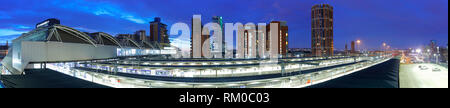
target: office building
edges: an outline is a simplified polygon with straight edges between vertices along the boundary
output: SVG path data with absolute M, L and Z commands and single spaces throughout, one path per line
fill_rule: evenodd
M 211 44 L 210 39 L 211 35 L 209 34 L 205 34 L 207 35 L 202 34 L 201 37 L 201 41 L 200 39 L 201 45 L 201 56 L 204 58 L 206 58 L 210 56 L 211 54 Z M 206 30 L 204 31 L 209 31 L 209 29 L 207 28 L 203 28 Z M 203 32 L 203 29 L 202 30 Z
M 191 26 L 192 31 L 191 34 L 191 48 L 190 52 L 191 54 L 191 58 L 202 58 L 209 57 L 211 53 L 211 42 L 207 40 L 210 38 L 210 34 L 206 35 L 203 35 L 203 30 L 209 31 L 209 29 L 208 28 L 204 28 L 201 22 L 201 16 L 199 15 L 194 15 Z M 201 39 L 198 41 L 194 40 L 194 38 L 196 38 Z
M 151 22 L 150 23 L 150 41 L 152 42 L 156 42 L 165 47 L 170 46 L 170 42 L 167 28 L 167 25 L 161 22 L 161 18 L 157 17 L 153 19 L 155 20 Z
M 278 25 L 278 29 L 280 29 L 275 33 L 278 35 L 274 36 L 278 38 L 278 42 L 276 42 L 278 45 L 277 51 L 278 49 L 277 54 L 283 57 L 286 57 L 288 52 L 288 27 L 285 21 L 272 21 L 271 23 L 267 25 L 266 30 L 267 34 L 266 39 L 266 50 L 269 51 L 270 51 L 270 47 L 271 35 L 271 27 L 270 29 L 271 24 L 275 24 Z
M 356 53 L 355 45 L 355 41 L 351 41 L 351 51 L 352 55 L 354 53 Z
M 312 8 L 312 38 L 311 42 L 312 54 L 315 56 L 333 56 L 334 45 L 333 40 L 333 8 L 331 5 L 325 4 L 317 4 L 319 5 L 314 5 Z
M 238 42 L 240 42 L 239 46 L 240 44 L 239 48 L 242 48 L 241 52 L 242 51 L 244 55 L 241 56 L 241 58 L 256 58 L 257 56 L 257 40 L 257 32 L 252 32 L 249 30 L 253 30 L 257 31 L 257 28 L 251 28 L 247 26 L 246 26 L 244 31 L 244 35 L 241 41 Z
M 213 46 L 211 46 L 215 52 L 216 53 L 222 53 L 222 56 L 224 56 L 226 51 L 225 36 L 224 26 L 223 17 L 221 16 L 215 16 L 212 18 L 212 22 L 219 24 L 221 28 L 220 29 L 222 32 L 222 42 L 220 43 L 215 41 L 215 38 L 212 45 Z M 222 47 L 220 50 L 219 47 L 216 46 L 219 44 L 223 45 L 222 46 Z M 221 58 L 219 57 L 214 57 L 217 58 Z

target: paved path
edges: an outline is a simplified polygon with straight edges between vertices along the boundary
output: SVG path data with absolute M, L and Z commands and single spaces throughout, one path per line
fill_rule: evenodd
M 400 88 L 448 88 L 448 68 L 434 64 L 401 64 L 400 67 Z M 423 70 L 419 69 L 419 65 L 424 66 L 425 66 L 429 69 Z M 431 70 L 435 68 L 439 68 L 441 70 L 439 71 L 433 71 Z

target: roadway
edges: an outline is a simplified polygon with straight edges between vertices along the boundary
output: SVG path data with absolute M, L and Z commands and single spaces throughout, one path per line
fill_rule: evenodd
M 428 64 L 422 63 L 424 64 L 401 64 L 400 67 L 400 88 L 448 88 L 448 68 L 439 65 L 433 64 Z M 428 68 L 429 69 L 420 69 L 419 66 L 424 66 Z M 440 69 L 440 71 L 433 71 L 434 67 Z

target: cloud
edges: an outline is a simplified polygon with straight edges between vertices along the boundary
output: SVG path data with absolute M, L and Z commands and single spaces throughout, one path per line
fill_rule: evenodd
M 30 29 L 32 27 L 21 25 L 15 25 L 14 27 L 18 29 Z
M 12 40 L 13 40 L 20 36 L 21 35 L 10 35 L 6 36 L 0 36 L 0 43 L 6 43 L 6 41 L 12 42 Z
M 122 19 L 130 21 L 135 23 L 142 24 L 146 24 L 148 21 L 144 18 L 131 12 L 128 12 L 124 10 L 119 6 L 108 2 L 90 2 L 82 0 L 72 0 L 64 2 L 64 0 L 60 1 L 55 1 L 51 2 L 56 6 L 58 6 L 61 8 L 79 11 L 92 14 L 99 16 L 104 16 L 104 15 Z
M 23 33 L 26 33 L 28 31 L 18 31 L 10 29 L 0 29 L 0 36 L 6 36 L 15 35 L 19 35 Z
M 99 10 L 93 12 L 94 14 L 98 16 L 101 15 L 105 15 L 114 16 L 114 14 L 113 14 L 108 11 L 103 9 L 99 9 Z
M 128 15 L 125 15 L 121 16 L 121 18 L 134 22 L 140 24 L 145 24 L 148 22 L 144 20 L 146 19 L 138 18 L 137 18 L 134 16 Z

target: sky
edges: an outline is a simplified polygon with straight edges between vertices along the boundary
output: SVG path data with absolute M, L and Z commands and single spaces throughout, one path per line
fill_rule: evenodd
M 123 33 L 133 33 L 138 30 L 146 30 L 148 35 L 149 23 L 156 17 L 161 17 L 163 23 L 169 25 L 169 29 L 172 24 L 179 22 L 190 24 L 193 14 L 201 14 L 203 23 L 211 21 L 212 16 L 223 16 L 225 23 L 234 23 L 239 22 L 244 24 L 249 22 L 258 23 L 268 23 L 271 21 L 286 21 L 289 28 L 289 48 L 310 48 L 311 44 L 311 7 L 316 4 L 326 3 L 334 6 L 334 43 L 335 49 L 342 49 L 353 40 L 362 40 L 361 48 L 372 49 L 381 49 L 383 41 L 393 48 L 416 48 L 427 44 L 432 40 L 437 40 L 438 45 L 445 46 L 448 42 L 448 0 L 107 0 L 0 0 L 0 43 L 5 43 L 5 41 L 14 39 L 22 34 L 34 29 L 35 24 L 49 18 L 56 18 L 61 20 L 61 24 L 67 26 L 86 32 L 95 32 L 99 31 L 108 33 L 112 35 Z M 171 35 L 170 38 L 175 38 L 179 35 Z

